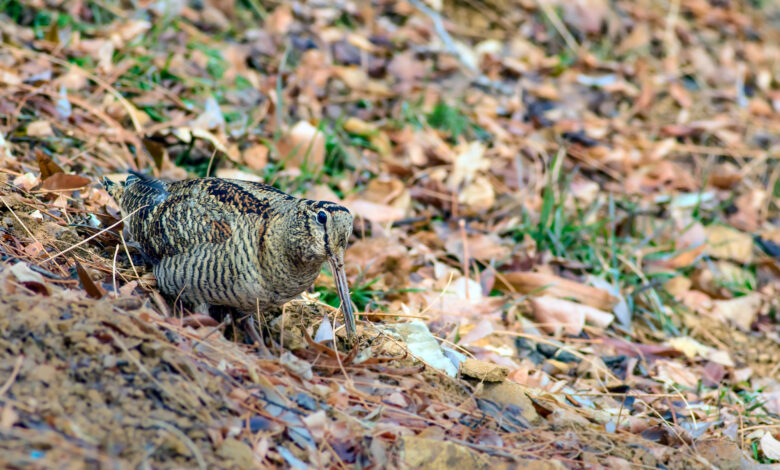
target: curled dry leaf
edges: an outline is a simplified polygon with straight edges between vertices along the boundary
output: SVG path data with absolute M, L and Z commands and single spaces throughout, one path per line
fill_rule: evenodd
M 260 144 L 256 144 L 245 150 L 243 154 L 243 160 L 250 169 L 257 170 L 263 170 L 268 163 L 268 148 L 264 145 Z
M 511 272 L 496 277 L 496 287 L 507 292 L 516 292 L 522 294 L 529 294 L 572 299 L 600 310 L 611 311 L 618 300 L 610 294 L 604 290 L 559 277 L 554 275 L 530 272 Z
M 449 178 L 447 183 L 450 188 L 454 190 L 458 188 L 463 182 L 473 180 L 478 172 L 486 170 L 489 166 L 490 162 L 485 156 L 485 145 L 478 141 L 474 141 L 460 148 L 454 163 L 454 168 Z
M 762 451 L 767 458 L 776 460 L 780 460 L 780 443 L 771 433 L 767 431 L 761 439 L 760 442 Z
M 494 234 L 471 234 L 465 236 L 465 242 L 468 246 L 468 252 L 469 258 L 488 262 L 492 260 L 504 260 L 510 253 L 510 248 L 502 243 L 501 238 Z M 464 238 L 459 230 L 452 230 L 446 235 L 445 248 L 449 254 L 457 257 L 462 262 L 465 254 L 464 247 Z
M 247 172 L 235 169 L 227 168 L 219 168 L 215 173 L 217 177 L 221 178 L 236 179 L 255 182 L 262 183 L 264 182 L 262 178 L 254 174 Z
M 322 167 L 325 157 L 325 137 L 321 131 L 306 121 L 300 121 L 292 127 L 288 133 L 281 138 L 277 145 L 280 156 L 286 167 L 291 168 L 300 168 L 304 166 L 310 170 L 318 170 Z
M 579 335 L 581 333 L 585 323 L 585 312 L 582 305 L 560 299 L 548 297 L 533 297 L 529 299 L 533 315 L 537 322 L 539 327 L 548 333 L 559 334 Z
M 52 158 L 41 150 L 36 149 L 35 153 L 40 172 L 40 178 L 44 180 L 57 173 L 64 173 L 64 170 L 52 160 Z
M 387 223 L 401 220 L 404 216 L 404 212 L 397 208 L 384 204 L 379 204 L 364 200 L 344 201 L 345 206 L 359 216 L 372 222 L 381 223 Z
M 43 181 L 42 188 L 43 190 L 52 191 L 68 191 L 82 188 L 88 185 L 91 181 L 90 179 L 79 175 L 60 173 L 56 173 Z
M 40 178 L 32 173 L 29 172 L 14 178 L 13 183 L 16 186 L 21 188 L 26 191 L 30 191 L 40 183 Z
M 717 300 L 713 301 L 712 313 L 716 316 L 724 320 L 729 320 L 733 322 L 743 330 L 750 330 L 752 324 L 758 316 L 761 306 L 763 302 L 761 294 L 754 292 L 742 297 L 726 300 Z
M 30 137 L 45 138 L 54 136 L 54 132 L 50 122 L 45 120 L 37 120 L 39 121 L 34 121 L 28 124 L 26 130 L 27 136 Z
M 484 177 L 477 177 L 475 180 L 465 186 L 458 194 L 458 202 L 473 210 L 482 211 L 486 211 L 493 207 L 495 200 L 495 191 L 492 184 Z
M 753 238 L 748 234 L 723 225 L 711 225 L 705 228 L 708 239 L 708 251 L 711 256 L 723 259 L 727 259 L 741 263 L 748 263 L 752 262 Z
M 85 268 L 78 262 L 75 263 L 78 276 L 88 296 L 96 299 L 100 299 L 104 296 L 105 292 L 100 286 L 96 285 Z

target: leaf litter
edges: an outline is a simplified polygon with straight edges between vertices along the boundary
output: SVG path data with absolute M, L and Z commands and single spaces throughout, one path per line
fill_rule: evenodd
M 77 468 L 118 465 L 123 468 L 384 467 L 608 467 L 741 468 L 777 462 L 780 425 L 780 338 L 778 334 L 780 149 L 779 12 L 773 2 L 643 1 L 537 2 L 532 1 L 414 2 L 156 2 L 130 10 L 122 2 L 6 2 L 0 12 L 0 256 L 0 461 L 4 468 Z M 122 233 L 121 215 L 98 181 L 105 175 L 119 180 L 131 168 L 170 178 L 213 175 L 268 182 L 294 194 L 340 201 L 357 214 L 354 235 L 346 259 L 353 300 L 362 316 L 358 345 L 346 344 L 331 277 L 323 272 L 310 293 L 258 319 L 271 354 L 246 345 L 236 327 L 223 318 L 184 311 L 160 296 L 145 258 Z

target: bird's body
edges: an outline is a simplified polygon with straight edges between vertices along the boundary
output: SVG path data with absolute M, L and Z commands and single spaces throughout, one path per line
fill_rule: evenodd
M 349 334 L 354 333 L 346 281 L 343 271 L 343 254 L 352 229 L 352 216 L 346 208 L 331 202 L 295 198 L 270 186 L 252 182 L 215 178 L 204 178 L 174 182 L 165 182 L 135 173 L 123 184 L 104 183 L 121 209 L 129 235 L 152 262 L 159 289 L 170 297 L 179 299 L 192 308 L 215 306 L 232 307 L 243 313 L 252 313 L 285 303 L 312 285 L 325 261 L 330 261 L 343 303 Z

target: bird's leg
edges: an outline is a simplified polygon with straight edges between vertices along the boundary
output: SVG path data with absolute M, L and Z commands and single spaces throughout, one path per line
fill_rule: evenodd
M 230 307 L 214 305 L 210 305 L 209 314 L 220 322 L 229 314 L 231 321 L 234 325 L 239 325 L 245 334 L 247 339 L 247 343 L 252 344 L 256 344 L 262 357 L 271 357 L 270 353 L 257 329 L 253 314 L 243 314 Z
M 251 341 L 257 344 L 261 356 L 266 358 L 271 357 L 271 355 L 267 348 L 256 327 L 254 315 L 248 314 L 239 320 L 239 322 Z M 235 313 L 233 316 L 234 320 L 237 316 Z

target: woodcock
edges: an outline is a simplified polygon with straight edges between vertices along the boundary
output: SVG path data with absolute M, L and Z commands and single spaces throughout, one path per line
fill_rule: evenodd
M 105 178 L 103 184 L 120 207 L 130 237 L 152 263 L 159 289 L 170 297 L 179 299 L 199 311 L 214 306 L 228 307 L 248 315 L 245 325 L 253 340 L 259 341 L 252 314 L 290 301 L 312 285 L 325 261 L 329 262 L 341 302 L 348 336 L 354 339 L 355 323 L 343 263 L 343 257 L 353 225 L 353 218 L 348 209 L 331 202 L 295 198 L 273 187 L 253 182 L 215 178 L 204 178 L 173 182 L 167 182 L 134 172 L 122 183 L 114 183 Z

